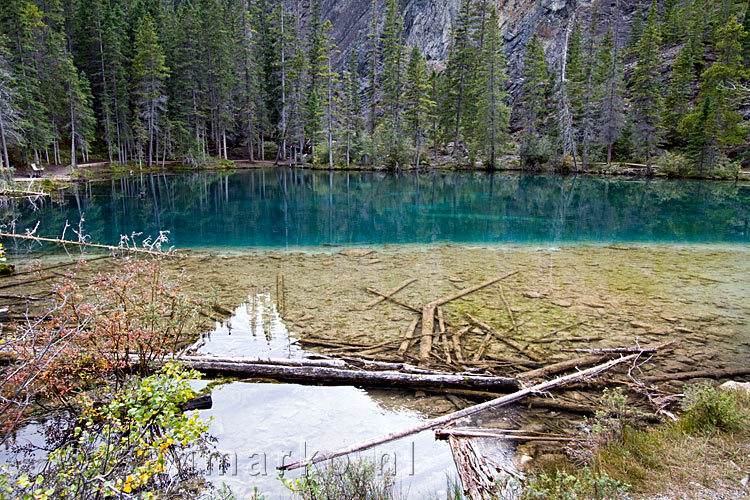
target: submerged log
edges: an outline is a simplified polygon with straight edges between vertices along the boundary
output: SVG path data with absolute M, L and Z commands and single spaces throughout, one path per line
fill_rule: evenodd
M 467 313 L 467 318 L 474 324 L 489 334 L 493 335 L 500 341 L 513 348 L 533 361 L 541 362 L 543 361 L 542 357 L 531 352 L 518 342 L 505 336 L 505 335 L 489 325 L 475 317 Z M 514 325 L 508 332 L 512 331 L 518 325 Z
M 206 394 L 204 395 L 198 396 L 185 402 L 182 406 L 182 410 L 185 411 L 212 409 L 212 398 L 211 394 Z
M 450 437 L 475 438 L 487 438 L 517 441 L 574 441 L 575 438 L 559 435 L 529 434 L 522 432 L 501 430 L 466 428 L 447 428 L 445 429 L 439 429 L 434 433 L 438 439 L 447 439 Z
M 420 348 L 419 357 L 422 362 L 427 361 L 431 353 L 434 330 L 434 325 L 436 310 L 438 307 L 484 288 L 518 273 L 519 271 L 515 270 L 505 274 L 461 290 L 455 293 L 438 299 L 423 306 L 422 309 L 422 334 L 420 342 Z
M 342 449 L 317 455 L 307 459 L 280 466 L 279 470 L 292 470 L 371 448 L 375 446 L 389 442 L 427 430 L 444 426 L 462 418 L 467 417 L 488 409 L 504 406 L 522 399 L 530 395 L 545 392 L 551 389 L 591 378 L 616 366 L 636 359 L 639 354 L 631 354 L 588 369 L 534 385 L 504 396 L 482 403 L 433 419 L 422 422 L 414 426 L 387 434 L 376 438 L 355 444 Z
M 184 357 L 179 359 L 192 368 L 205 373 L 254 378 L 271 378 L 279 380 L 318 384 L 378 386 L 420 388 L 445 387 L 472 389 L 517 390 L 520 386 L 519 382 L 513 378 L 444 373 L 409 373 L 391 370 L 374 371 L 352 368 L 321 366 L 324 361 L 332 362 L 336 360 L 328 360 L 300 363 L 301 360 L 292 360 L 286 365 L 264 362 L 204 357 Z
M 644 377 L 639 380 L 648 383 L 663 382 L 704 378 L 719 379 L 750 375 L 750 368 L 732 368 L 728 369 L 704 370 L 685 372 L 680 372 L 661 375 Z

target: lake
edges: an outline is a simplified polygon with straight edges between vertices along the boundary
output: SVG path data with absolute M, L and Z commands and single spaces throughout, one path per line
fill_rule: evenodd
M 241 248 L 448 242 L 471 243 L 609 243 L 613 242 L 740 243 L 750 242 L 750 184 L 680 180 L 655 180 L 475 172 L 338 172 L 262 168 L 231 173 L 205 172 L 171 175 L 135 175 L 111 181 L 79 184 L 55 202 L 8 201 L 2 219 L 5 224 L 16 218 L 15 230 L 19 233 L 40 223 L 36 235 L 59 236 L 67 222 L 74 228 L 83 217 L 83 229 L 92 242 L 118 244 L 121 235 L 157 236 L 160 230 L 169 231 L 170 244 L 179 247 L 215 246 Z M 76 240 L 70 227 L 65 235 Z

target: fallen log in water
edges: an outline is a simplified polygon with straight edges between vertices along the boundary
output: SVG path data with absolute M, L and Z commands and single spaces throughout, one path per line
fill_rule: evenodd
M 406 429 L 394 432 L 335 451 L 316 455 L 310 458 L 277 467 L 281 470 L 292 470 L 371 448 L 375 446 L 389 442 L 427 430 L 444 426 L 460 419 L 488 409 L 504 406 L 533 394 L 542 393 L 551 389 L 565 385 L 572 382 L 582 381 L 606 371 L 620 364 L 635 360 L 640 354 L 631 354 L 588 369 L 534 385 L 510 394 L 433 419 L 421 423 Z
M 215 374 L 253 378 L 271 378 L 279 380 L 318 384 L 380 386 L 420 388 L 446 387 L 470 389 L 517 390 L 520 386 L 519 382 L 513 378 L 435 372 L 431 373 L 410 373 L 392 370 L 376 371 L 352 368 L 336 364 L 336 360 L 287 360 L 286 365 L 280 360 L 218 358 L 191 356 L 178 359 L 194 369 L 209 374 Z
M 435 436 L 439 439 L 446 439 L 451 436 L 455 437 L 472 438 L 481 438 L 500 439 L 514 441 L 574 441 L 575 438 L 559 435 L 552 435 L 514 431 L 487 429 L 465 428 L 447 428 L 445 429 L 439 429 L 435 431 Z

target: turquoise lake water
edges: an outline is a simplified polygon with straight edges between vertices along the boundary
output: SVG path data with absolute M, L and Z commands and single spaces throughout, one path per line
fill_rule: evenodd
M 117 244 L 121 235 L 135 232 L 154 236 L 161 230 L 169 231 L 170 244 L 180 247 L 212 246 L 249 247 L 317 246 L 322 245 L 450 242 L 473 243 L 576 243 L 580 242 L 745 243 L 750 242 L 750 184 L 677 180 L 654 180 L 474 172 L 381 173 L 377 172 L 329 172 L 279 168 L 246 170 L 233 173 L 205 172 L 174 175 L 136 175 L 111 181 L 76 185 L 62 200 L 37 202 L 14 201 L 4 207 L 3 223 L 16 219 L 15 232 L 22 232 L 39 222 L 38 235 L 59 236 L 67 222 L 75 227 L 82 216 L 84 231 L 93 242 Z M 69 228 L 66 237 L 77 238 Z

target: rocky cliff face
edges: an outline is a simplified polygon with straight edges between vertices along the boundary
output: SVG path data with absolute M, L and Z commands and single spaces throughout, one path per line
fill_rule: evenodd
M 574 0 L 497 0 L 505 42 L 505 50 L 508 57 L 512 88 L 516 88 L 520 80 L 520 69 L 526 45 L 534 32 L 538 32 L 546 44 L 549 61 L 555 63 L 563 49 L 566 29 L 572 19 L 588 22 L 594 9 L 612 24 L 621 40 L 625 40 L 629 31 L 631 17 L 638 4 L 638 0 L 600 0 L 595 2 Z M 440 65 L 445 59 L 451 36 L 451 28 L 462 0 L 400 0 L 405 23 L 406 40 L 407 46 L 418 45 L 432 65 Z M 368 41 L 368 35 L 373 14 L 373 0 L 323 0 L 323 11 L 333 23 L 336 42 L 341 51 L 337 65 L 341 65 L 352 49 L 356 52 L 363 73 L 370 49 Z M 377 0 L 379 7 L 383 0 Z

